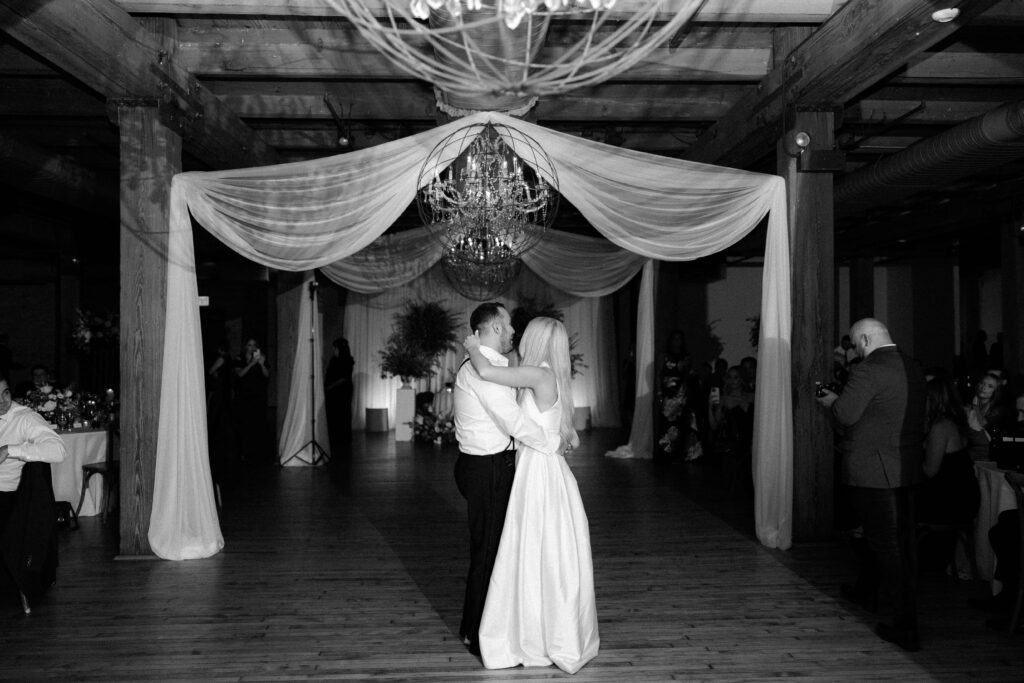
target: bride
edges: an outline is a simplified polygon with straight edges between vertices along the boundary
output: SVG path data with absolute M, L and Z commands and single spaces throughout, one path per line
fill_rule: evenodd
M 490 669 L 554 664 L 567 673 L 575 673 L 597 654 L 600 642 L 597 623 L 589 529 L 576 480 L 561 454 L 538 451 L 520 444 L 517 454 L 516 472 L 497 556 L 491 577 L 479 631 L 479 641 L 483 664 Z M 568 337 L 561 321 L 538 316 L 528 324 L 519 347 L 521 366 L 505 368 L 491 365 L 479 349 L 479 339 L 473 334 L 464 342 L 475 370 L 487 381 L 520 388 L 520 403 L 524 414 L 543 426 L 547 433 L 560 433 L 563 442 L 573 448 L 580 442 L 572 424 L 573 408 Z

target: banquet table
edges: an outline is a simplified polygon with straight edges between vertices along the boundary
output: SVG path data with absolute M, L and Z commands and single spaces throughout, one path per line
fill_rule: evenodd
M 59 433 L 65 445 L 66 455 L 64 462 L 50 465 L 55 501 L 69 501 L 72 506 L 77 506 L 81 491 L 83 475 L 82 465 L 105 461 L 108 447 L 108 435 L 105 429 L 78 429 Z M 103 485 L 102 476 L 95 476 L 90 479 L 88 491 L 78 516 L 94 516 L 103 511 Z
M 996 564 L 996 559 L 988 539 L 988 532 L 996 522 L 1001 512 L 1017 508 L 1017 502 L 1012 489 L 1004 477 L 1006 470 L 998 468 L 994 461 L 976 461 L 974 467 L 981 495 L 979 509 L 975 522 L 975 556 L 979 579 L 992 580 Z

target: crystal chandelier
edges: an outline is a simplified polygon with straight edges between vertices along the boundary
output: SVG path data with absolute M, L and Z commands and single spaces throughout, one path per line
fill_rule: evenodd
M 414 77 L 431 82 L 445 99 L 440 104 L 467 110 L 510 110 L 529 98 L 564 93 L 577 88 L 597 85 L 635 66 L 681 31 L 705 0 L 327 0 L 358 29 L 361 35 L 398 67 Z M 558 34 L 552 45 L 545 45 L 549 32 Z
M 538 242 L 555 217 L 559 200 L 557 178 L 553 164 L 536 141 L 516 129 L 500 124 L 472 124 L 459 129 L 438 143 L 424 162 L 417 181 L 417 203 L 421 217 L 430 232 L 443 246 L 442 269 L 454 289 L 470 299 L 483 300 L 499 295 L 518 274 L 521 256 Z

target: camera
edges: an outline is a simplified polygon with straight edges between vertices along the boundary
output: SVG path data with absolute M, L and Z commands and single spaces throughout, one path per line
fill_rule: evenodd
M 824 383 L 820 382 L 815 382 L 816 387 L 815 392 L 816 397 L 822 397 L 826 395 L 826 390 L 836 394 L 839 394 L 841 390 L 841 386 L 835 382 L 828 382 Z

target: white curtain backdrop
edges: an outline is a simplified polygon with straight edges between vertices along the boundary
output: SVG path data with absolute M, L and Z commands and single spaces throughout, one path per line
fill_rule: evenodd
M 462 324 L 458 334 L 469 334 L 469 313 L 480 303 L 465 298 L 453 291 L 437 265 L 423 275 L 404 284 L 373 294 L 350 293 L 346 300 L 344 329 L 355 360 L 353 423 L 355 430 L 365 427 L 365 408 L 383 408 L 389 410 L 389 424 L 393 426 L 396 394 L 400 379 L 380 377 L 380 353 L 391 330 L 395 317 L 406 300 L 440 301 L 456 315 Z M 590 406 L 592 425 L 598 427 L 619 426 L 617 411 L 618 382 L 611 303 L 607 297 L 580 298 L 561 291 L 548 284 L 529 269 L 525 269 L 509 291 L 497 298 L 511 310 L 528 297 L 541 304 L 552 304 L 562 311 L 567 331 L 576 337 L 575 352 L 583 353 L 583 363 L 587 365 L 573 384 L 575 406 Z M 448 352 L 440 361 L 437 374 L 431 378 L 412 382 L 415 391 L 440 391 L 446 381 L 453 381 L 454 373 L 463 359 L 462 348 L 458 347 Z M 333 279 L 338 271 L 332 265 L 321 270 Z
M 298 320 L 288 401 L 278 446 L 279 464 L 290 466 L 326 464 L 322 454 L 315 451 L 312 441 L 315 435 L 316 443 L 327 452 L 328 448 L 326 413 L 323 376 L 321 320 L 315 288 L 310 297 L 310 286 L 314 281 L 313 270 L 305 274 L 302 285 L 288 294 L 295 298 L 294 305 L 298 313 Z M 314 436 L 311 416 L 314 410 L 316 416 Z M 314 388 L 311 393 L 310 382 Z
M 328 266 L 359 252 L 382 235 L 414 198 L 419 168 L 436 144 L 458 129 L 493 122 L 511 126 L 536 140 L 554 162 L 560 191 L 610 243 L 642 259 L 689 260 L 715 253 L 737 242 L 768 215 L 754 437 L 755 525 L 760 541 L 772 547 L 788 548 L 791 534 L 792 440 L 789 343 L 790 337 L 789 258 L 785 189 L 782 178 L 634 152 L 548 130 L 501 114 L 481 112 L 408 138 L 339 156 L 278 166 L 176 175 L 172 183 L 168 294 L 156 488 L 167 492 L 154 500 L 149 539 L 155 553 L 173 560 L 215 554 L 223 544 L 215 508 L 200 502 L 212 498 L 204 420 L 194 418 L 202 409 L 202 374 L 194 261 L 188 212 L 204 227 L 243 256 L 266 266 L 294 272 Z M 638 358 L 637 395 L 653 391 Z M 590 270 L 585 259 L 575 256 L 568 271 Z M 581 276 L 578 283 L 591 295 L 597 293 Z M 638 321 L 652 320 L 652 312 L 641 310 Z M 567 284 L 564 291 L 583 293 Z

